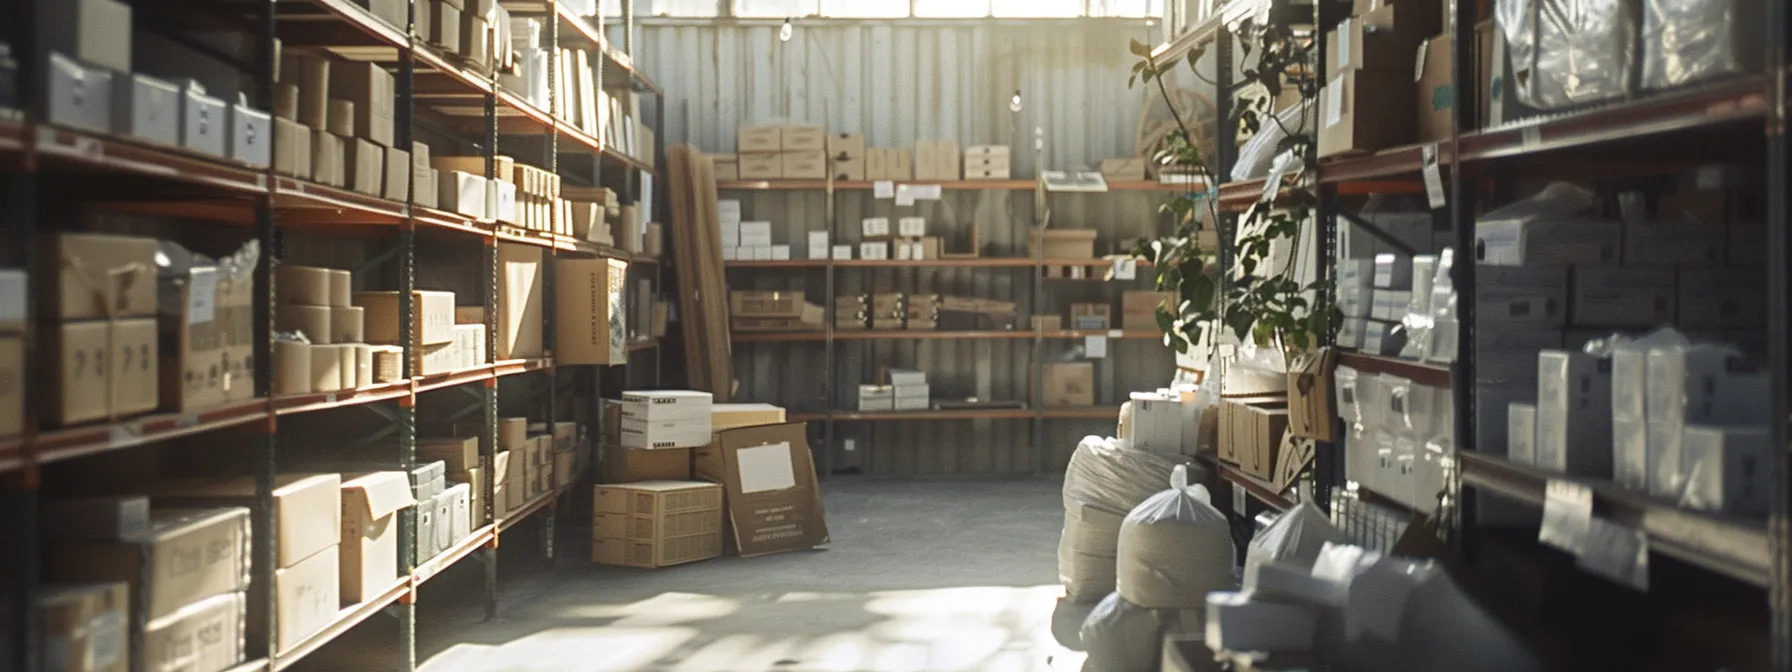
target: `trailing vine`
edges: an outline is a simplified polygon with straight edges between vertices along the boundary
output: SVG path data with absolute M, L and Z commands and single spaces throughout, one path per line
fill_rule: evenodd
M 1186 167 L 1207 181 L 1207 189 L 1178 196 L 1162 208 L 1176 223 L 1169 235 L 1142 243 L 1134 255 L 1153 264 L 1157 290 L 1175 293 L 1177 304 L 1158 307 L 1156 318 L 1168 344 L 1186 354 L 1213 329 L 1224 328 L 1240 341 L 1294 350 L 1315 346 L 1342 317 L 1336 306 L 1315 306 L 1315 298 L 1325 295 L 1323 280 L 1303 283 L 1298 280 L 1305 222 L 1311 218 L 1317 198 L 1299 180 L 1315 167 L 1315 141 L 1304 129 L 1318 92 L 1316 79 L 1305 74 L 1311 66 L 1310 41 L 1296 36 L 1286 25 L 1248 20 L 1236 27 L 1244 57 L 1256 54 L 1255 62 L 1241 71 L 1246 81 L 1260 84 L 1265 94 L 1240 97 L 1232 123 L 1236 131 L 1254 136 L 1271 123 L 1285 136 L 1275 145 L 1274 155 L 1291 154 L 1297 165 L 1278 181 L 1283 189 L 1266 190 L 1265 197 L 1245 210 L 1233 231 L 1216 230 L 1221 247 L 1233 238 L 1230 269 L 1220 269 L 1221 250 L 1202 246 L 1203 220 L 1220 223 L 1215 186 L 1220 182 L 1196 145 L 1163 80 L 1178 64 L 1155 62 L 1149 46 L 1134 40 L 1130 49 L 1138 59 L 1128 86 L 1155 83 L 1177 125 L 1164 148 L 1151 158 L 1157 165 Z M 1275 102 L 1287 86 L 1294 86 L 1300 98 L 1297 122 L 1290 127 L 1275 115 Z M 1183 60 L 1194 75 L 1202 50 L 1196 48 Z M 1220 272 L 1232 274 L 1221 291 Z M 1291 250 L 1277 264 L 1276 249 Z

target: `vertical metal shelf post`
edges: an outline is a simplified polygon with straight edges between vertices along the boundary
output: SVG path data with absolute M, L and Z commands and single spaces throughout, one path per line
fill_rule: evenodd
M 835 455 L 842 450 L 837 432 L 836 409 L 844 408 L 840 391 L 835 389 L 839 374 L 837 366 L 838 349 L 836 327 L 838 303 L 837 298 L 838 285 L 836 275 L 840 271 L 830 247 L 839 239 L 841 228 L 836 200 L 839 196 L 834 183 L 834 173 L 830 169 L 826 182 L 824 197 L 824 216 L 829 229 L 830 252 L 826 261 L 825 282 L 824 369 L 827 373 L 824 379 L 822 395 L 825 402 L 821 441 L 823 447 L 820 480 L 832 477 L 836 462 Z
M 9 659 L 0 659 L 0 666 L 24 672 L 34 671 L 41 654 L 37 638 L 37 600 L 41 541 L 39 511 L 39 474 L 31 439 L 35 436 L 41 403 L 31 391 L 31 382 L 38 380 L 36 294 L 26 291 L 23 375 L 24 422 L 21 447 L 22 468 L 15 474 L 0 478 L 0 529 L 16 540 L 0 559 L 0 569 L 9 569 L 0 597 L 11 598 L 3 608 L 11 612 L 1 617 L 12 626 L 0 636 L 0 642 L 11 642 Z M 18 63 L 17 92 L 24 118 L 25 155 L 21 171 L 9 174 L 4 187 L 5 207 L 0 216 L 15 243 L 28 278 L 40 277 L 40 258 L 36 251 L 36 238 L 39 227 L 35 113 L 39 108 L 38 62 L 34 31 L 25 27 L 35 26 L 35 6 L 31 0 L 16 0 L 18 23 L 4 38 L 11 40 Z
M 1448 188 L 1448 211 L 1454 238 L 1454 257 L 1451 267 L 1456 294 L 1467 299 L 1458 301 L 1459 325 L 1456 362 L 1451 367 L 1451 396 L 1455 426 L 1452 450 L 1459 454 L 1474 445 L 1475 328 L 1476 322 L 1475 262 L 1471 251 L 1475 249 L 1472 203 L 1472 184 L 1465 175 L 1465 166 L 1457 159 L 1462 130 L 1470 126 L 1472 117 L 1468 106 L 1458 103 L 1453 113 L 1450 148 L 1451 166 Z M 1472 59 L 1463 52 L 1474 43 L 1474 3 L 1458 0 L 1449 0 L 1446 17 L 1452 35 L 1453 91 L 1474 90 L 1469 84 L 1476 81 L 1478 76 Z M 1474 519 L 1474 503 L 1463 495 L 1460 459 L 1456 459 L 1457 468 L 1448 470 L 1445 493 L 1459 506 L 1452 507 L 1457 520 L 1441 522 L 1449 529 L 1461 530 Z M 1459 542 L 1468 535 L 1457 534 Z
M 497 474 L 496 470 L 498 382 L 495 376 L 485 382 L 481 401 L 484 406 L 485 425 L 482 432 L 482 451 L 486 450 L 489 442 L 491 460 L 488 464 L 485 504 L 490 515 L 488 521 L 494 528 L 494 544 L 481 552 L 484 560 L 483 584 L 485 601 L 484 618 L 489 621 L 497 617 L 497 576 L 499 561 L 497 550 L 498 505 L 495 501 Z M 500 273 L 496 233 L 497 225 L 493 220 L 489 225 L 493 233 L 484 252 L 485 264 L 490 271 L 481 278 L 485 311 L 484 319 L 487 336 L 488 361 L 496 362 L 496 342 L 499 334 L 497 317 L 498 299 L 497 280 Z M 488 181 L 495 176 L 497 149 L 497 81 L 495 72 L 487 78 L 491 92 L 483 96 L 484 126 L 481 145 L 484 161 L 484 174 Z M 550 78 L 554 76 L 558 65 L 551 60 Z M 494 211 L 489 205 L 487 215 Z M 557 44 L 554 53 L 559 54 Z
M 1321 288 L 1314 304 L 1314 310 L 1327 310 L 1335 304 L 1335 289 L 1331 281 L 1338 255 L 1337 245 L 1339 201 L 1337 185 L 1319 182 L 1315 218 L 1317 261 L 1315 268 Z M 1320 509 L 1329 511 L 1333 489 L 1345 486 L 1344 461 L 1338 452 L 1349 449 L 1343 441 L 1319 443 L 1314 450 L 1314 496 Z M 1314 2 L 1315 35 L 1312 48 L 1310 69 L 1318 74 L 1322 83 L 1331 74 L 1323 71 L 1329 31 L 1344 17 L 1335 16 L 1341 8 L 1322 2 Z M 1337 325 L 1330 325 L 1326 333 L 1318 335 L 1318 346 L 1334 347 Z M 1316 141 L 1307 147 L 1307 162 L 1317 165 Z
M 401 243 L 400 336 L 405 352 L 407 377 L 418 375 L 411 362 L 422 356 L 416 347 L 420 335 L 416 330 L 418 304 L 414 299 L 417 271 L 415 202 L 407 192 L 405 214 L 400 235 Z M 406 43 L 398 52 L 397 99 L 394 111 L 395 132 L 394 145 L 412 150 L 415 95 L 416 1 L 408 2 L 405 31 Z M 414 387 L 412 393 L 400 399 L 399 422 L 398 466 L 403 471 L 410 473 L 416 466 L 417 424 L 417 398 Z M 408 672 L 416 668 L 416 618 L 415 591 L 409 592 L 392 608 L 397 611 L 399 635 L 399 669 Z M 410 575 L 425 558 L 417 557 L 418 528 L 415 507 L 408 507 L 400 511 L 400 565 L 405 575 Z
M 1788 465 L 1788 414 L 1792 393 L 1787 384 L 1792 377 L 1792 317 L 1789 313 L 1792 296 L 1792 231 L 1787 230 L 1792 211 L 1788 189 L 1792 189 L 1792 149 L 1785 134 L 1788 121 L 1788 67 L 1792 60 L 1792 12 L 1785 2 L 1766 2 L 1767 52 L 1764 59 L 1770 78 L 1770 107 L 1765 131 L 1767 135 L 1768 249 L 1768 318 L 1772 411 L 1770 429 L 1774 450 L 1772 498 L 1768 528 L 1772 567 L 1769 595 L 1773 669 L 1792 669 L 1792 528 L 1792 465 Z
M 255 235 L 261 249 L 253 281 L 261 289 L 252 299 L 255 394 L 260 398 L 269 399 L 269 413 L 256 446 L 257 454 L 255 480 L 256 502 L 252 522 L 253 584 L 250 591 L 259 594 L 259 609 L 248 615 L 251 633 L 258 624 L 266 637 L 248 644 L 248 656 L 272 659 L 277 653 L 277 610 L 274 580 L 277 561 L 274 532 L 277 523 L 272 494 L 278 469 L 278 421 L 271 411 L 274 280 L 272 269 L 278 241 L 273 203 L 277 182 L 273 168 L 276 162 L 272 161 L 263 173 L 267 187 L 256 198 Z M 272 109 L 276 71 L 275 44 L 277 37 L 277 9 L 275 3 L 267 2 L 259 5 L 256 26 L 260 32 L 255 47 L 255 103 L 261 109 Z
M 541 281 L 543 289 L 543 306 L 555 306 L 557 294 L 557 266 L 560 253 L 559 246 L 550 246 L 545 255 Z M 544 420 L 549 437 L 555 436 L 558 410 L 559 379 L 558 368 L 550 364 L 545 373 L 548 398 Z M 550 563 L 554 560 L 554 531 L 556 527 L 557 506 L 551 503 L 542 513 L 544 519 L 540 530 L 545 560 Z M 542 342 L 544 355 L 551 357 L 556 347 L 556 310 L 546 309 L 543 326 Z M 559 175 L 558 150 L 559 135 L 556 129 L 549 128 L 546 139 L 547 167 L 555 176 Z M 545 19 L 549 45 L 555 45 L 555 53 L 558 53 L 560 23 L 556 8 L 550 7 L 550 13 Z M 557 103 L 554 94 L 557 82 L 558 62 L 550 70 L 548 86 L 550 117 Z M 601 177 L 601 164 L 596 175 Z M 555 124 L 560 123 L 555 116 Z

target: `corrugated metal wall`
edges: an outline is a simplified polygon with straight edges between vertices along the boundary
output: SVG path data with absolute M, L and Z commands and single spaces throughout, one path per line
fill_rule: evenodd
M 800 27 L 791 43 L 777 42 L 775 25 L 643 26 L 636 56 L 667 92 L 667 142 L 690 141 L 708 152 L 732 152 L 738 125 L 790 120 L 826 124 L 830 130 L 865 133 L 871 146 L 911 146 L 919 139 L 956 139 L 962 144 L 1030 146 L 1033 127 L 1043 128 L 1047 169 L 1092 169 L 1104 158 L 1131 155 L 1143 90 L 1127 90 L 1129 38 L 1150 41 L 1145 26 L 1093 21 L 915 26 L 876 21 Z M 1028 399 L 1035 360 L 1067 358 L 1082 342 L 1050 341 L 1036 354 L 1032 341 L 926 341 L 838 342 L 830 401 L 821 385 L 828 375 L 823 344 L 735 344 L 735 360 L 742 398 L 780 403 L 798 412 L 853 407 L 858 384 L 873 381 L 880 366 L 914 367 L 928 371 L 935 398 Z M 1038 438 L 1030 421 L 839 423 L 835 464 L 873 475 L 990 475 L 1060 471 L 1080 437 L 1113 432 L 1114 420 L 1051 420 Z M 966 191 L 897 214 L 891 203 L 853 192 L 835 197 L 837 230 L 828 220 L 825 194 L 798 192 L 724 192 L 722 198 L 740 198 L 746 219 L 774 222 L 774 239 L 802 257 L 809 231 L 834 230 L 836 244 L 858 243 L 858 221 L 867 216 L 926 215 L 932 234 L 963 241 L 976 226 L 984 256 L 1029 256 L 1028 232 L 1038 216 L 1032 191 Z M 972 296 L 1017 302 L 1024 313 L 1067 315 L 1070 302 L 1107 302 L 1117 320 L 1124 289 L 1150 289 L 1148 277 L 1129 282 L 1045 281 L 1045 303 L 1034 306 L 1032 269 L 843 269 L 837 273 L 837 295 L 889 292 Z M 1130 192 L 1100 195 L 1062 194 L 1049 197 L 1053 227 L 1098 229 L 1097 255 L 1123 251 L 1128 240 L 1168 231 L 1169 221 L 1157 212 L 1165 194 Z M 1174 371 L 1173 353 L 1156 341 L 1114 341 L 1096 368 L 1097 404 L 1118 406 L 1128 391 L 1163 386 Z M 736 269 L 727 274 L 733 289 L 806 290 L 818 303 L 827 285 L 824 271 Z M 1016 151 L 1015 175 L 1034 176 L 1039 162 L 1031 151 Z M 1009 99 L 1017 87 L 1023 91 L 1023 111 L 1010 112 Z

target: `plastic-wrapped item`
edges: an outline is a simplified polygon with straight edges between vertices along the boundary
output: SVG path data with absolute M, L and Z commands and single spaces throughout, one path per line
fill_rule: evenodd
M 1767 512 L 1771 492 L 1770 437 L 1766 427 L 1695 426 L 1686 427 L 1683 439 L 1683 454 L 1687 476 L 1685 490 L 1679 503 L 1686 508 L 1742 515 L 1756 516 Z
M 1247 589 L 1255 589 L 1260 570 L 1264 565 L 1275 564 L 1297 568 L 1304 572 L 1309 570 L 1327 543 L 1344 543 L 1345 535 L 1334 526 L 1326 515 L 1310 502 L 1304 502 L 1280 516 L 1267 528 L 1253 538 L 1246 552 L 1244 584 Z
M 1520 266 L 1607 265 L 1618 263 L 1623 228 L 1620 222 L 1593 220 L 1579 216 L 1597 204 L 1596 194 L 1586 189 L 1566 182 L 1556 182 L 1548 185 L 1538 193 L 1479 216 L 1475 223 L 1476 246 L 1475 259 L 1478 263 L 1495 266 Z
M 1727 345 L 1688 342 L 1664 333 L 1648 350 L 1646 369 L 1647 391 L 1645 395 L 1647 456 L 1650 492 L 1659 496 L 1677 498 L 1683 495 L 1687 467 L 1683 452 L 1684 431 L 1689 423 L 1759 426 L 1766 422 L 1767 378 L 1760 374 L 1744 373 L 1746 364 L 1739 350 Z
M 1203 485 L 1189 486 L 1186 467 L 1178 465 L 1170 481 L 1171 488 L 1147 499 L 1126 516 L 1119 535 L 1116 587 L 1121 598 L 1144 607 L 1181 609 L 1200 608 L 1209 592 L 1233 587 L 1233 560 L 1236 554 L 1227 517 L 1210 504 L 1210 497 Z
M 1642 85 L 1649 89 L 1663 89 L 1728 75 L 1759 71 L 1762 52 L 1762 4 L 1752 0 L 1644 0 L 1642 27 Z
M 1336 406 L 1340 418 L 1349 428 L 1360 425 L 1362 418 L 1359 403 L 1360 398 L 1358 389 L 1359 373 L 1353 367 L 1338 365 L 1333 374 L 1336 391 Z
M 1073 455 L 1067 469 L 1063 497 L 1066 514 L 1059 549 L 1059 574 L 1069 599 L 1079 602 L 1094 601 L 1113 591 L 1115 584 L 1116 558 L 1122 518 L 1142 501 L 1158 491 L 1157 485 L 1168 481 L 1173 470 L 1180 466 L 1171 458 L 1128 448 L 1125 441 L 1091 436 L 1085 438 Z
M 1541 109 L 1556 109 L 1620 97 L 1628 94 L 1634 60 L 1636 18 L 1625 0 L 1498 0 L 1496 18 L 1506 38 L 1517 96 L 1522 103 Z
M 1082 643 L 1089 655 L 1082 668 L 1084 672 L 1154 672 L 1159 664 L 1160 642 L 1164 626 L 1161 616 L 1156 611 L 1128 602 L 1117 593 L 1112 593 L 1100 601 L 1084 622 L 1081 631 Z

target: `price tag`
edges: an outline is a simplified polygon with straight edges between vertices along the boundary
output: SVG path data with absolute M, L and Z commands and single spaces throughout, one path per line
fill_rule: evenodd
M 1113 269 L 1113 275 L 1116 280 L 1134 280 L 1137 276 L 1137 260 L 1132 258 L 1115 259 Z
M 1422 148 L 1422 172 L 1430 206 L 1433 210 L 1442 208 L 1447 204 L 1447 200 L 1442 179 L 1436 144 L 1429 144 Z
M 1108 345 L 1108 336 L 1089 335 L 1091 336 L 1085 336 L 1084 342 L 1085 356 L 1090 359 L 1102 359 L 1107 357 Z
M 1107 332 L 1110 339 L 1117 339 L 1124 338 L 1126 332 L 1122 329 L 1111 329 Z
M 1589 487 L 1578 482 L 1552 479 L 1546 483 L 1546 496 L 1542 521 L 1539 531 L 1538 541 L 1579 556 L 1586 546 L 1592 519 L 1593 493 Z
M 878 199 L 889 199 L 894 197 L 895 193 L 895 187 L 893 181 L 878 181 L 874 183 L 874 197 Z
M 190 280 L 188 292 L 187 321 L 190 325 L 210 323 L 215 317 L 215 300 L 218 281 L 218 269 L 214 267 L 194 268 L 190 274 Z

